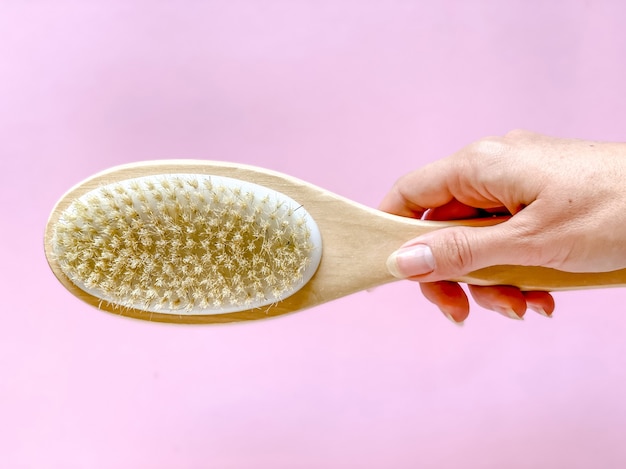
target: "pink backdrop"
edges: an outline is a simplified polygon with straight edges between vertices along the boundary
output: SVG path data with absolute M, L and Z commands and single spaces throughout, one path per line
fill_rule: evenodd
M 83 178 L 115 164 L 155 158 L 210 158 L 254 164 L 286 172 L 373 207 L 399 175 L 479 138 L 519 127 L 562 136 L 624 141 L 626 116 L 626 2 L 616 1 L 454 1 L 36 1 L 7 0 L 0 2 L 0 189 L 4 202 L 1 234 L 3 319 L 0 329 L 0 467 L 15 468 L 607 468 L 626 467 L 626 326 L 624 289 L 557 294 L 558 310 L 552 321 L 533 314 L 517 323 L 476 307 L 464 328 L 453 327 L 405 281 L 283 318 L 262 322 L 214 327 L 178 327 L 134 321 L 103 313 L 82 304 L 60 286 L 48 269 L 42 250 L 44 224 L 53 204 L 64 191 Z

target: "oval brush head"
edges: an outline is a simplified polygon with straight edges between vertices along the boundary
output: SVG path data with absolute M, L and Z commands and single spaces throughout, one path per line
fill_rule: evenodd
M 313 219 L 302 206 L 284 194 L 250 182 L 220 176 L 182 173 L 136 177 L 106 184 L 83 194 L 62 211 L 53 229 L 51 241 L 53 255 L 63 273 L 81 290 L 115 307 L 184 315 L 198 315 L 229 313 L 270 305 L 293 294 L 309 281 L 318 267 L 322 250 L 320 233 Z

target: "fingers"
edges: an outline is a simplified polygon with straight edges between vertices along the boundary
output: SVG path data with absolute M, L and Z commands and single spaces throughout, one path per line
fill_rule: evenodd
M 478 218 L 483 218 L 490 215 L 484 210 L 480 209 L 463 204 L 455 199 L 452 199 L 451 201 L 439 207 L 433 208 L 424 213 L 423 219 L 428 220 L 458 220 Z
M 462 203 L 453 198 L 451 201 L 439 207 L 433 208 L 424 213 L 423 220 L 443 221 L 452 220 L 463 220 L 479 218 L 487 218 L 495 216 L 502 217 L 508 217 L 512 215 L 506 208 L 501 206 L 484 209 L 475 208 Z
M 427 208 L 421 206 L 411 200 L 408 196 L 404 194 L 400 185 L 396 184 L 392 188 L 388 194 L 384 197 L 379 206 L 380 210 L 397 215 L 402 216 L 420 219 L 423 215 Z
M 402 216 L 421 218 L 426 209 L 441 206 L 454 199 L 447 186 L 446 165 L 446 160 L 441 160 L 407 174 L 398 180 L 379 205 L 380 210 Z
M 486 309 L 492 310 L 497 312 L 508 318 L 519 320 L 523 318 L 527 308 L 525 297 L 518 288 L 510 286 L 478 286 L 470 285 L 469 289 L 476 303 Z
M 536 191 L 529 188 L 534 185 L 528 181 L 528 175 L 516 170 L 515 157 L 510 142 L 500 137 L 491 137 L 467 146 L 455 154 L 427 165 L 403 176 L 396 182 L 379 206 L 381 210 L 403 216 L 421 217 L 426 210 L 443 206 L 454 199 L 468 206 L 483 209 L 505 206 L 511 211 L 516 211 L 520 201 L 532 200 Z M 517 184 L 521 178 L 524 184 Z
M 425 283 L 420 283 L 420 287 L 423 295 L 432 303 L 438 306 L 442 313 L 453 323 L 461 325 L 469 314 L 469 301 L 464 291 L 458 283 L 442 281 L 441 282 Z
M 521 292 L 518 288 L 507 286 L 475 286 L 469 285 L 469 290 L 476 303 L 485 308 L 499 313 L 505 317 L 518 320 L 523 319 L 527 309 L 531 309 L 546 317 L 551 317 L 554 310 L 554 300 L 549 292 Z M 468 298 L 460 285 L 454 282 L 442 281 L 420 283 L 420 287 L 423 294 L 429 301 L 436 305 L 449 320 L 456 324 L 463 324 L 469 315 L 469 303 Z
M 538 313 L 546 317 L 550 317 L 551 318 L 555 308 L 555 302 L 551 294 L 547 292 L 523 292 L 528 307 Z

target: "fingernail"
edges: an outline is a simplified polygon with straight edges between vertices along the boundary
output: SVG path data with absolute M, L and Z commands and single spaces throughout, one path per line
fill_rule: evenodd
M 495 311 L 509 318 L 517 320 L 523 320 L 523 317 L 519 316 L 512 308 L 498 307 L 493 309 L 495 310 Z
M 427 246 L 422 244 L 415 245 L 399 249 L 390 255 L 387 261 L 387 268 L 392 275 L 398 278 L 403 278 L 430 273 L 434 270 L 435 264 L 434 258 L 431 249 Z
M 552 318 L 553 317 L 549 314 L 542 308 L 541 307 L 529 306 L 532 310 L 543 316 L 548 318 Z
M 460 327 L 461 327 L 464 325 L 464 321 L 456 321 L 452 316 L 452 315 L 442 310 L 442 312 L 446 318 L 450 320 L 451 322 Z

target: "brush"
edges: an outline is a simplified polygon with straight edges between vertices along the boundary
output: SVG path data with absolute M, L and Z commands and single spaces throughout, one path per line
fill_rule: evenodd
M 159 160 L 119 166 L 94 175 L 68 191 L 54 207 L 45 230 L 45 254 L 53 273 L 72 294 L 97 308 L 120 315 L 152 321 L 176 323 L 219 323 L 266 318 L 303 310 L 363 290 L 398 280 L 385 268 L 388 256 L 412 237 L 454 225 L 483 226 L 501 222 L 498 218 L 443 222 L 418 220 L 389 214 L 365 206 L 301 180 L 271 170 L 227 162 L 188 160 Z M 624 285 L 626 270 L 603 273 L 568 273 L 542 267 L 493 266 L 453 280 L 478 285 L 512 285 L 524 290 L 556 291 Z

